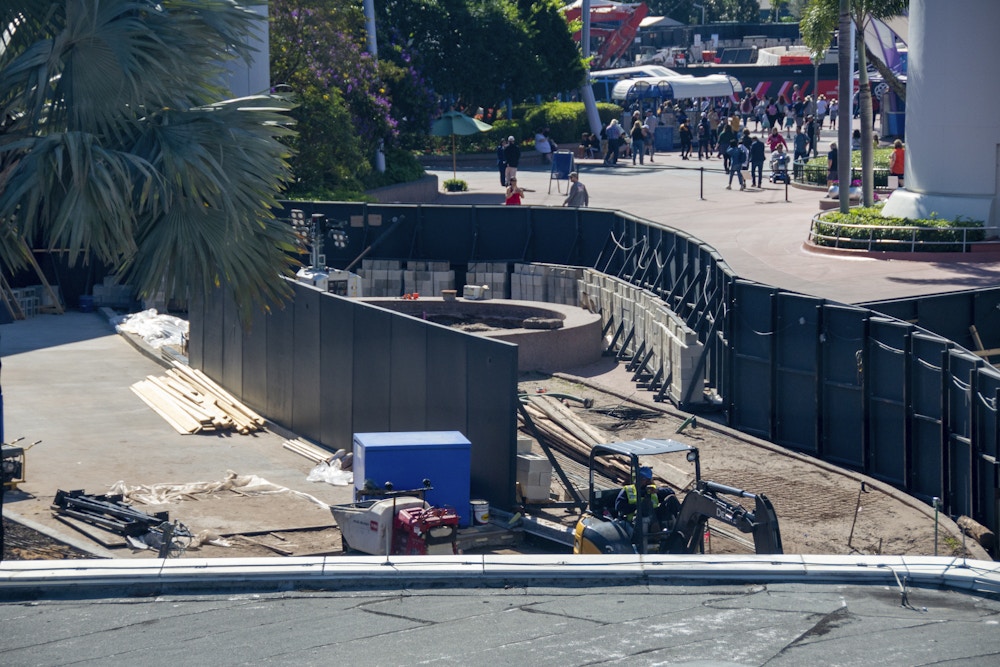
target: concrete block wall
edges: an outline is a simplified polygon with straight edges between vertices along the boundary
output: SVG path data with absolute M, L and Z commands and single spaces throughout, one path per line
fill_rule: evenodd
M 508 263 L 503 262 L 469 262 L 467 269 L 465 285 L 488 285 L 493 298 L 511 298 L 511 280 Z
M 628 331 L 635 329 L 633 339 L 623 350 L 628 356 L 652 353 L 645 370 L 652 375 L 659 372 L 663 381 L 669 382 L 666 393 L 673 402 L 680 404 L 690 390 L 690 402 L 695 403 L 703 402 L 704 371 L 696 373 L 698 361 L 704 350 L 704 345 L 698 341 L 697 334 L 655 294 L 614 277 L 587 268 L 578 283 L 579 302 L 593 312 L 600 312 L 604 326 L 613 321 L 608 335 L 612 337 L 621 325 L 625 329 L 617 344 L 623 344 Z

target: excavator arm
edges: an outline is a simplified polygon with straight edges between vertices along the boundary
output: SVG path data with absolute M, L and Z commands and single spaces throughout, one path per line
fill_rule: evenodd
M 660 552 L 665 553 L 695 553 L 699 550 L 707 521 L 714 519 L 734 527 L 744 533 L 752 533 L 756 554 L 783 554 L 777 517 L 772 504 L 765 495 L 753 493 L 708 481 L 701 480 L 685 497 L 676 520 L 660 544 Z M 752 513 L 738 503 L 729 501 L 721 496 L 731 496 L 755 500 L 755 508 Z

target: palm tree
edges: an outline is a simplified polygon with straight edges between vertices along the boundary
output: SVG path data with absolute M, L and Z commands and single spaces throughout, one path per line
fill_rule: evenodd
M 251 57 L 244 39 L 257 17 L 231 0 L 56 0 L 52 2 L 0 1 L 0 112 L 0 262 L 5 270 L 22 268 L 28 247 L 66 250 L 71 264 L 95 260 L 111 268 L 146 297 L 163 290 L 168 297 L 187 297 L 222 286 L 231 291 L 245 318 L 254 307 L 282 301 L 290 291 L 279 276 L 292 274 L 294 264 L 287 254 L 295 241 L 288 226 L 274 219 L 272 206 L 288 177 L 287 150 L 276 138 L 289 133 L 285 102 L 266 95 L 234 100 L 222 84 L 226 59 Z
M 865 31 L 871 19 L 886 19 L 901 15 L 909 6 L 908 0 L 849 0 L 850 17 L 855 27 L 855 45 L 858 61 L 859 95 L 862 167 L 862 201 L 864 206 L 872 206 L 874 202 L 873 167 L 873 114 L 865 45 Z M 815 52 L 827 49 L 830 34 L 839 27 L 839 0 L 811 0 L 803 15 L 802 24 L 803 41 Z M 847 48 L 847 40 L 839 40 L 840 48 Z M 850 102 L 842 100 L 840 104 L 849 106 Z

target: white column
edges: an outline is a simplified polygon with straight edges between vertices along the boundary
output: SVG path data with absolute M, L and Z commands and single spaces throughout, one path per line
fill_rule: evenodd
M 909 43 L 905 135 L 905 190 L 898 190 L 892 194 L 884 210 L 885 215 L 928 218 L 933 212 L 944 218 L 965 217 L 984 221 L 990 229 L 989 236 L 997 236 L 998 157 L 1000 153 L 1000 89 L 994 81 L 1000 70 L 1000 3 L 995 0 L 910 0 Z

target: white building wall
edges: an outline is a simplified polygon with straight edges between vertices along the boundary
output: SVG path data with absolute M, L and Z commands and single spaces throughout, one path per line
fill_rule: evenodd
M 269 35 L 268 24 L 266 20 L 259 23 L 254 31 L 247 39 L 247 44 L 256 49 L 253 61 L 249 66 L 241 59 L 234 60 L 227 63 L 227 67 L 229 71 L 228 84 L 235 98 L 268 93 L 270 88 L 269 57 Z M 251 5 L 247 3 L 244 7 L 267 20 L 268 14 L 268 4 Z
M 909 54 L 906 111 L 906 190 L 893 192 L 884 211 L 887 216 L 928 217 L 932 212 L 947 218 L 961 216 L 983 220 L 997 233 L 996 205 L 1000 143 L 1000 88 L 995 81 L 1000 65 L 1000 0 L 911 0 L 909 18 Z

